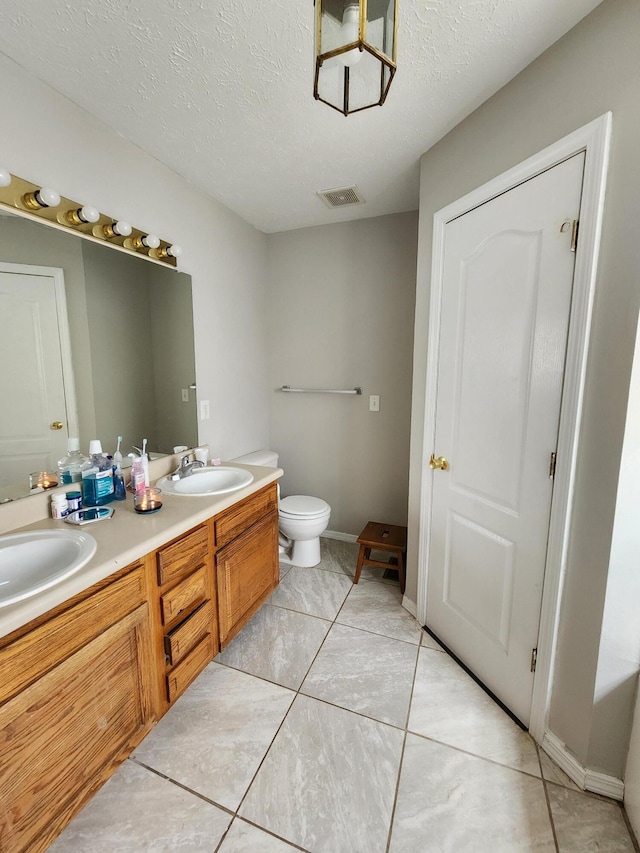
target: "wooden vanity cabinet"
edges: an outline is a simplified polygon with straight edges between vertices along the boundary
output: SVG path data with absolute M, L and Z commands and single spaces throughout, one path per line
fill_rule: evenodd
M 218 652 L 239 631 L 279 582 L 277 490 L 273 483 L 131 565 L 115 573 L 0 640 L 0 851 L 39 853 L 47 847 Z
M 220 648 L 224 648 L 247 622 L 277 585 L 279 580 L 277 491 L 274 483 L 215 518 L 215 532 L 217 549 L 215 561 L 218 598 Z
M 45 850 L 73 816 L 148 732 L 154 719 L 151 636 L 144 564 L 141 560 L 0 641 L 0 850 L 35 853 Z
M 154 609 L 156 625 L 156 642 L 159 714 L 162 715 L 218 652 L 217 610 L 215 586 L 213 582 L 213 524 L 209 522 L 197 527 L 158 550 L 156 554 Z

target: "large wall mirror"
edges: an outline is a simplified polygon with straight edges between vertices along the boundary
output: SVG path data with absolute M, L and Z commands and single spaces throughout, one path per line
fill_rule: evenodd
M 153 453 L 172 453 L 175 445 L 197 445 L 197 421 L 191 280 L 189 276 L 0 209 L 0 500 L 14 499 L 30 494 L 29 474 L 36 471 L 56 471 L 57 460 L 65 455 L 67 438 L 77 436 L 86 455 L 91 438 L 100 438 L 104 452 L 113 453 L 119 434 L 123 436 L 122 451 L 125 455 L 145 438 Z

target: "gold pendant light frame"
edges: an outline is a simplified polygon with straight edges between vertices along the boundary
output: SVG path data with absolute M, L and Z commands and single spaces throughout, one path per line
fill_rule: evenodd
M 336 8 L 336 0 L 315 0 L 316 14 L 316 55 L 314 81 L 314 98 L 318 100 L 346 116 L 377 106 L 382 106 L 386 99 L 397 68 L 398 0 L 393 0 L 393 31 L 391 56 L 388 56 L 367 41 L 367 11 L 371 0 L 357 0 L 359 11 L 359 40 L 322 52 L 322 44 L 323 16 L 326 12 L 328 6 Z M 366 52 L 380 62 L 380 73 L 379 98 L 366 105 L 352 108 L 350 104 L 350 67 L 345 65 L 342 89 L 342 104 L 336 104 L 320 95 L 320 76 L 325 62 L 338 56 L 349 53 L 353 48 Z M 346 0 L 343 6 L 356 5 L 355 0 Z M 385 82 L 385 70 L 388 74 L 388 78 Z

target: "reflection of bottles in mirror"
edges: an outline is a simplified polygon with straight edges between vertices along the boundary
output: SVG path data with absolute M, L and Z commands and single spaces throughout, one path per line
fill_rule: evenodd
M 83 471 L 90 467 L 90 460 L 79 451 L 79 438 L 69 438 L 67 442 L 67 455 L 58 461 L 58 470 L 61 484 L 65 485 L 82 481 L 82 475 Z

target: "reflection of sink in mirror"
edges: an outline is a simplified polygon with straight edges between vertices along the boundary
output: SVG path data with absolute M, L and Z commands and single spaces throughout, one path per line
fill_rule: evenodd
M 0 607 L 4 607 L 26 599 L 54 586 L 72 575 L 86 565 L 95 553 L 97 546 L 95 539 L 84 531 L 64 530 L 36 530 L 28 532 L 0 536 Z
M 233 492 L 249 485 L 253 482 L 253 475 L 244 469 L 224 466 L 197 468 L 190 474 L 178 480 L 173 480 L 169 477 L 162 478 L 157 484 L 166 494 L 190 496 L 197 496 L 218 495 Z
M 106 453 L 113 453 L 118 435 L 124 435 L 121 449 L 125 458 L 132 446 L 148 438 L 148 448 L 155 453 L 173 453 L 173 445 L 198 445 L 195 380 L 191 278 L 187 275 L 113 249 L 17 216 L 0 215 L 0 292 L 4 304 L 0 317 L 0 362 L 12 363 L 20 352 L 20 369 L 3 377 L 3 422 L 0 426 L 0 500 L 28 495 L 30 471 L 54 471 L 58 460 L 65 456 L 68 436 L 79 437 L 81 450 L 87 455 L 90 439 L 99 438 Z M 34 321 L 31 305 L 40 306 Z M 15 424 L 25 424 L 25 429 L 16 431 Z

